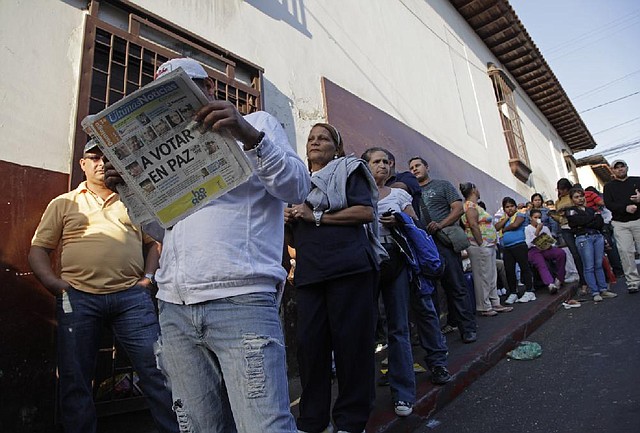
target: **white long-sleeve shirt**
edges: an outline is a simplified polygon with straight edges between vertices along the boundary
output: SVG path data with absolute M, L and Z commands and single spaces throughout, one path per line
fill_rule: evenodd
M 157 297 L 164 301 L 177 304 L 191 304 L 250 293 L 263 292 L 275 292 L 277 286 L 283 283 L 286 273 L 281 264 L 284 233 L 283 215 L 285 203 L 302 203 L 310 190 L 310 177 L 306 166 L 290 146 L 284 130 L 274 117 L 264 112 L 256 112 L 244 117 L 255 129 L 266 133 L 259 147 L 260 159 L 256 149 L 247 152 L 254 174 L 245 182 L 179 222 L 170 229 L 165 231 L 159 269 L 156 276 L 159 289 Z

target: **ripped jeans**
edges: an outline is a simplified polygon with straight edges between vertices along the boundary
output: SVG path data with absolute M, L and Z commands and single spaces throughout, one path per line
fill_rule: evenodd
M 167 377 L 172 391 L 174 409 L 177 414 L 180 432 L 215 433 L 296 432 L 295 421 L 290 411 L 284 340 L 274 293 L 252 293 L 190 305 L 180 305 L 159 301 L 160 321 L 162 336 L 157 351 L 159 365 Z

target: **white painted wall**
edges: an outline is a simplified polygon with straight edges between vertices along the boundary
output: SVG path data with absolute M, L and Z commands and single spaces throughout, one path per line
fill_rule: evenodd
M 310 0 L 269 1 L 255 0 L 220 0 L 201 2 L 186 0 L 132 0 L 138 5 L 264 68 L 265 88 L 265 108 L 283 122 L 301 155 L 310 125 L 325 118 L 320 77 L 325 77 L 405 123 L 525 196 L 529 196 L 533 188 L 518 181 L 509 170 L 507 149 L 490 80 L 486 73 L 487 62 L 499 63 L 447 0 L 402 0 L 391 2 L 372 1 Z M 24 2 L 0 2 L 0 43 L 4 52 L 14 51 L 15 64 L 0 63 L 0 87 L 3 99 L 12 101 L 0 106 L 1 126 L 10 146 L 0 147 L 0 159 L 68 172 L 77 86 L 84 12 L 63 1 L 31 0 L 29 10 L 42 9 L 42 14 L 31 15 L 22 8 Z M 552 193 L 564 165 L 560 151 L 566 147 L 523 92 L 517 91 L 517 100 L 533 172 L 530 184 L 540 191 Z M 29 27 L 40 29 L 28 35 L 21 34 L 24 22 L 13 17 L 30 15 Z M 47 70 L 32 71 L 37 64 L 47 65 Z M 34 127 L 35 119 L 47 119 Z
M 585 188 L 592 186 L 599 190 L 602 193 L 604 186 L 599 180 L 593 171 L 593 169 L 588 165 L 577 168 L 578 175 L 581 185 Z
M 84 12 L 79 8 L 86 6 L 86 2 L 78 1 L 76 6 L 73 1 L 25 0 L 3 1 L 0 4 L 0 134 L 0 160 L 67 173 L 70 171 L 73 131 L 75 121 L 84 20 Z

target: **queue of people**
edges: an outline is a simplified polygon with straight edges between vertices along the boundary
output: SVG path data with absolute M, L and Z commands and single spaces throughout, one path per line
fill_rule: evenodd
M 61 416 L 65 432 L 96 432 L 96 416 L 90 389 L 101 327 L 108 324 L 133 361 L 159 432 L 334 432 L 363 433 L 375 400 L 375 330 L 380 296 L 386 317 L 390 396 L 397 416 L 409 416 L 417 398 L 410 330 L 413 321 L 433 384 L 442 385 L 450 381 L 447 344 L 440 320 L 442 303 L 447 305 L 447 325 L 458 329 L 462 343 L 471 344 L 477 340 L 476 315 L 489 317 L 514 310 L 511 305 L 503 305 L 497 290 L 498 252 L 501 248 L 509 291 L 505 304 L 535 301 L 532 265 L 551 294 L 565 282 L 565 252 L 553 244 L 562 240 L 573 254 L 582 288 L 590 290 L 595 302 L 617 296 L 608 289 L 603 270 L 604 245 L 602 212 L 585 205 L 585 192 L 563 179 L 555 209 L 543 211 L 543 196 L 534 195 L 529 213 L 518 210 L 515 200 L 506 196 L 502 203 L 504 214 L 496 220 L 481 206 L 479 189 L 471 182 L 460 185 L 460 193 L 449 181 L 430 178 L 428 161 L 418 156 L 409 161 L 410 172 L 395 173 L 395 157 L 385 148 L 370 148 L 359 158 L 345 155 L 343 137 L 333 125 L 319 122 L 310 129 L 306 145 L 307 167 L 291 147 L 278 120 L 263 111 L 242 116 L 231 102 L 214 100 L 215 87 L 202 66 L 192 59 L 173 59 L 160 66 L 156 78 L 181 66 L 210 100 L 194 114 L 202 129 L 223 130 L 232 135 L 246 154 L 254 171 L 249 180 L 165 230 L 155 224 L 139 227 L 132 223 L 115 190 L 124 181 L 91 142 L 79 162 L 87 178 L 78 189 L 57 198 L 49 205 L 35 234 L 29 258 L 34 274 L 57 299 Z M 624 161 L 613 164 L 618 182 L 605 187 L 604 203 L 612 213 L 613 235 L 619 246 L 629 293 L 637 293 L 640 283 L 633 255 L 640 249 L 639 178 L 627 178 Z M 286 273 L 280 262 L 285 238 L 296 265 L 289 279 L 295 287 L 297 306 L 297 353 L 302 389 L 297 420 L 290 412 L 283 333 L 278 310 Z M 476 301 L 473 305 L 461 261 L 464 251 L 470 257 Z M 53 272 L 50 255 L 59 244 L 62 248 L 61 274 Z M 148 286 L 157 285 L 159 318 L 154 309 Z M 339 384 L 337 398 L 331 408 L 332 368 Z M 447 302 L 439 301 L 436 286 L 441 285 Z M 558 222 L 557 231 L 545 224 L 546 217 Z M 103 251 L 121 251 L 106 262 Z M 518 279 L 524 283 L 525 293 L 518 294 Z

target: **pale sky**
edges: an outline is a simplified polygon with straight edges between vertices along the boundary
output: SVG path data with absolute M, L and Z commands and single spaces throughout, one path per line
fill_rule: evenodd
M 617 159 L 625 159 L 629 167 L 629 175 L 640 175 L 640 46 L 640 1 L 633 0 L 509 0 L 516 13 L 557 77 L 579 113 L 602 104 L 608 105 L 579 114 L 597 143 L 596 149 L 575 153 L 576 160 L 592 154 L 603 154 L 610 163 Z M 630 150 L 609 154 L 608 150 L 625 144 L 634 147 Z M 624 98 L 616 102 L 609 102 L 620 98 Z

